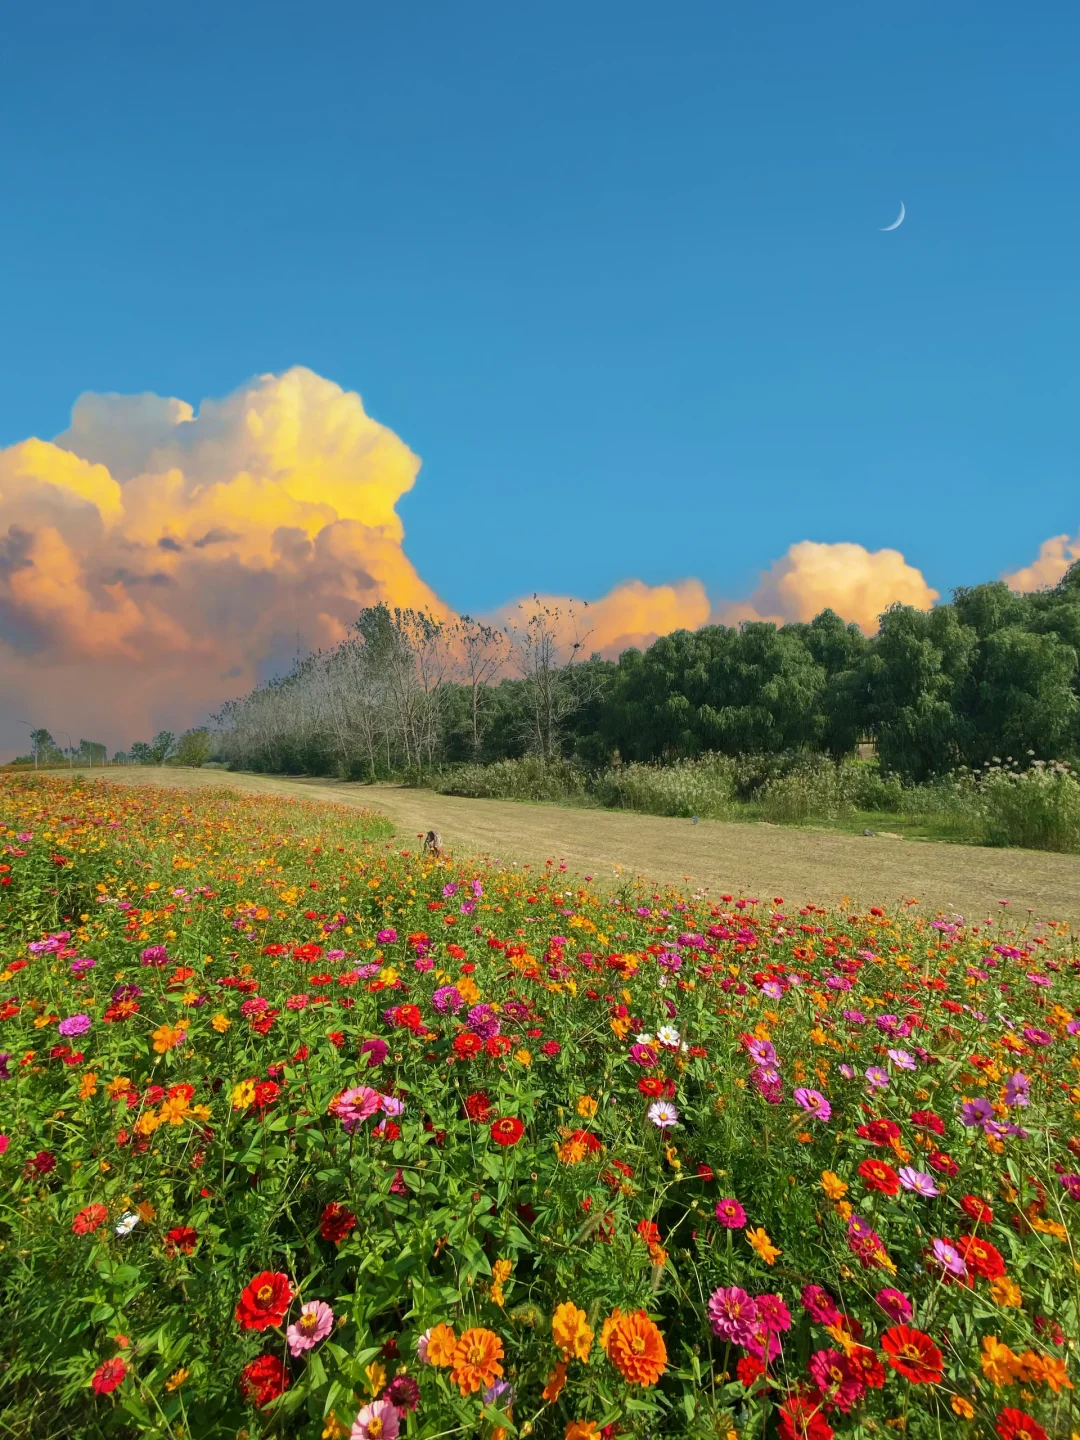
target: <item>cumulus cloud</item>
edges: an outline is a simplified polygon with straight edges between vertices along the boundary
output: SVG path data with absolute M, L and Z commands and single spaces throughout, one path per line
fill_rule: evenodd
M 731 625 L 742 620 L 808 621 L 825 608 L 833 608 L 845 621 L 857 623 L 868 635 L 877 631 L 879 615 L 891 604 L 898 603 L 929 610 L 940 594 L 929 586 L 920 571 L 908 563 L 900 552 L 889 548 L 873 551 L 852 542 L 824 543 L 807 540 L 797 542 L 760 577 L 759 583 L 747 602 L 721 602 L 714 614 L 714 620 Z
M 1012 590 L 1028 592 L 1056 585 L 1070 566 L 1080 558 L 1080 535 L 1071 538 L 1066 534 L 1050 537 L 1041 544 L 1038 557 L 1028 566 L 1001 576 Z
M 449 618 L 454 611 L 422 578 L 406 555 L 398 503 L 415 482 L 421 462 L 401 439 L 366 413 L 360 397 L 302 367 L 259 377 L 222 400 L 205 400 L 197 410 L 183 400 L 152 395 L 83 395 L 75 405 L 69 428 L 50 442 L 35 437 L 0 451 L 0 726 L 7 744 L 17 743 L 19 720 L 123 746 L 160 728 L 180 729 L 200 721 L 221 702 L 288 668 L 301 632 L 305 648 L 330 647 L 344 636 L 362 607 L 383 601 Z M 587 650 L 613 655 L 676 629 L 745 618 L 808 619 L 826 604 L 870 630 L 880 610 L 895 600 L 928 607 L 937 596 L 896 551 L 802 541 L 771 567 L 748 602 L 713 607 L 699 579 L 652 586 L 631 578 L 581 611 L 578 627 Z

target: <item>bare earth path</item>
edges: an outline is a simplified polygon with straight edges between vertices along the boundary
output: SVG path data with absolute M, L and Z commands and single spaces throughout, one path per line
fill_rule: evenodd
M 707 888 L 712 892 L 782 897 L 791 904 L 812 900 L 825 904 L 846 896 L 857 903 L 893 905 L 915 897 L 926 910 L 953 909 L 972 917 L 1000 912 L 999 901 L 1008 900 L 1018 922 L 1032 911 L 1040 918 L 1080 922 L 1080 857 L 849 835 L 820 830 L 680 819 L 506 801 L 468 799 L 385 785 L 373 786 L 318 779 L 286 779 L 221 771 L 127 766 L 106 771 L 108 781 L 185 787 L 207 785 L 325 800 L 379 810 L 391 820 L 404 844 L 416 845 L 416 835 L 434 827 L 447 847 L 536 864 L 548 858 L 566 861 L 570 869 L 607 881 L 616 873 Z

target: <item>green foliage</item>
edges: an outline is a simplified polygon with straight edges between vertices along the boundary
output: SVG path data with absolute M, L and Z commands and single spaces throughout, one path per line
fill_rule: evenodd
M 171 757 L 173 763 L 183 766 L 200 767 L 213 755 L 213 739 L 207 726 L 185 731 L 176 744 Z
M 534 801 L 563 801 L 584 798 L 587 788 L 586 776 L 580 768 L 565 760 L 545 761 L 540 755 L 528 755 L 519 759 L 500 760 L 487 765 L 465 765 L 443 775 L 436 782 L 436 788 L 440 793 L 484 798 L 498 798 Z
M 606 769 L 593 779 L 592 792 L 600 804 L 608 807 L 634 810 L 659 815 L 724 819 L 733 816 L 735 761 L 729 756 L 712 754 L 693 759 L 680 760 L 666 766 L 638 763 Z

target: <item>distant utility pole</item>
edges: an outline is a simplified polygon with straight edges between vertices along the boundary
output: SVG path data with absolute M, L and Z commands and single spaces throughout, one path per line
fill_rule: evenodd
M 63 733 L 66 737 L 68 741 L 69 769 L 72 768 L 73 760 L 73 744 L 71 735 L 64 730 L 59 733 Z
M 31 730 L 31 735 L 33 747 L 34 767 L 36 772 L 38 768 L 38 751 L 35 728 L 29 722 L 23 721 L 16 722 L 21 723 L 28 726 Z

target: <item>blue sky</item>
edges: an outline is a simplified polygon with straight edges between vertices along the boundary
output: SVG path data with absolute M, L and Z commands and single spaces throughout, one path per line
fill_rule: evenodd
M 897 547 L 942 592 L 1029 562 L 1046 536 L 1077 529 L 1077 276 L 1080 11 L 1064 4 L 650 4 L 326 3 L 42 4 L 7 12 L 2 62 L 0 444 L 59 431 L 82 390 L 222 396 L 253 374 L 303 364 L 353 390 L 424 459 L 416 490 L 401 503 L 409 554 L 426 580 L 459 608 L 480 610 L 537 588 L 596 596 L 627 575 L 656 582 L 694 574 L 717 596 L 747 594 L 758 571 L 800 538 Z M 904 200 L 908 215 L 899 231 L 882 233 Z

